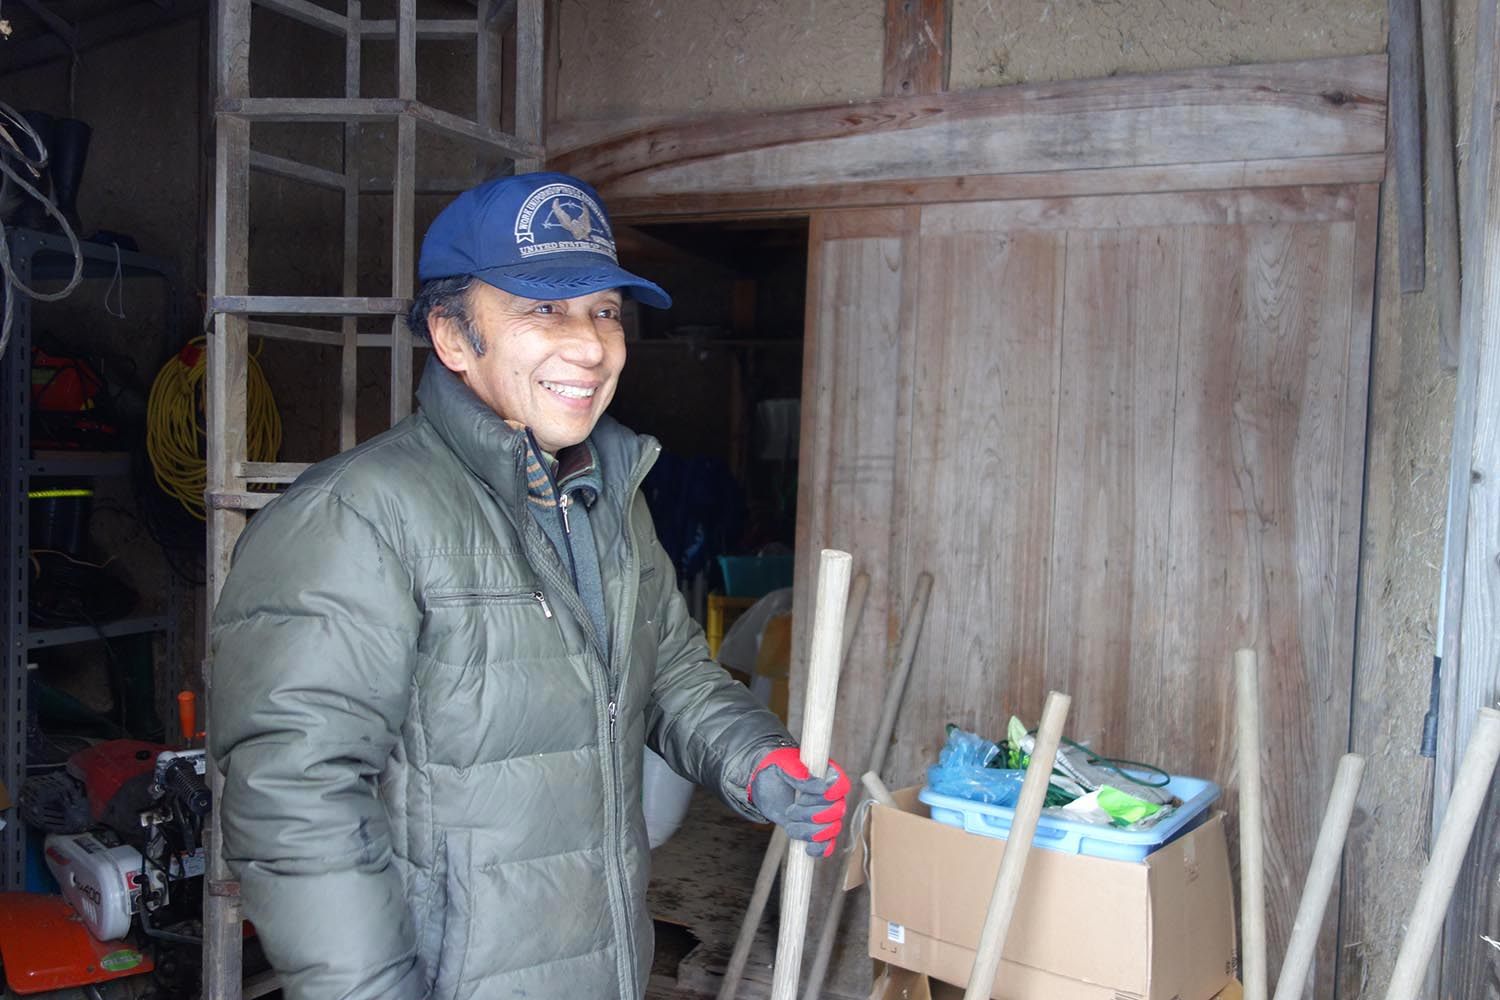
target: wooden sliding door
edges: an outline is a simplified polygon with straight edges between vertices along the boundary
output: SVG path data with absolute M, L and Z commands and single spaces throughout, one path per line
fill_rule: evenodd
M 815 215 L 804 402 L 816 434 L 804 434 L 799 565 L 812 568 L 818 547 L 844 547 L 874 576 L 869 620 L 842 684 L 834 754 L 860 763 L 878 710 L 892 642 L 917 572 L 936 575 L 927 626 L 886 772 L 895 783 L 916 783 L 941 746 L 947 721 L 998 737 L 1012 713 L 1034 725 L 1048 688 L 1074 696 L 1068 735 L 1109 752 L 1234 786 L 1232 650 L 1251 645 L 1261 654 L 1265 726 L 1278 745 L 1267 748 L 1268 896 L 1276 968 L 1310 854 L 1326 789 L 1348 737 L 1377 193 L 1373 184 L 944 204 Z M 1331 924 L 1314 994 L 1332 995 Z

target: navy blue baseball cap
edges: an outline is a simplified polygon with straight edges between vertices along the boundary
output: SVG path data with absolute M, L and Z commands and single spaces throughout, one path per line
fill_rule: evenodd
M 528 173 L 492 180 L 462 193 L 438 214 L 424 237 L 417 271 L 422 281 L 470 274 L 510 294 L 536 299 L 573 298 L 616 287 L 644 304 L 663 309 L 671 307 L 671 297 L 659 286 L 619 266 L 611 225 L 596 191 L 579 179 L 561 173 Z

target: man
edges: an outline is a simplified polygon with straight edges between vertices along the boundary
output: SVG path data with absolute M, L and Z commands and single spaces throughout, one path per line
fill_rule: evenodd
M 827 780 L 810 779 L 784 726 L 709 660 L 701 631 L 689 618 L 638 487 L 661 449 L 604 415 L 626 358 L 620 313 L 625 294 L 659 309 L 671 304 L 662 288 L 619 267 L 609 223 L 593 189 L 563 174 L 529 174 L 490 182 L 460 196 L 435 219 L 422 247 L 412 328 L 433 344 L 414 415 L 368 443 L 312 468 L 250 524 L 215 613 L 210 745 L 227 781 L 221 805 L 225 855 L 241 881 L 243 904 L 292 1000 L 521 997 L 587 1000 L 642 997 L 654 940 L 645 900 L 649 855 L 640 798 L 643 744 L 750 819 L 780 822 L 814 854 L 832 851 L 849 783 L 835 767 Z

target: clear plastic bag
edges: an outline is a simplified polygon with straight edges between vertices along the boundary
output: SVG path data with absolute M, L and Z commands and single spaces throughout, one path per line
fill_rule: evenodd
M 1013 807 L 1018 799 L 1025 771 L 987 766 L 1001 758 L 1001 750 L 996 744 L 973 733 L 954 727 L 949 733 L 947 742 L 940 754 L 938 764 L 930 766 L 927 771 L 927 785 L 934 792 L 985 804 Z

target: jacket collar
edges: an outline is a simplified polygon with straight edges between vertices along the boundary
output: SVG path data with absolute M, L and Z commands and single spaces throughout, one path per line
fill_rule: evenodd
M 528 434 L 499 417 L 433 355 L 429 357 L 416 395 L 422 413 L 459 460 L 511 509 L 522 501 L 527 489 Z M 566 490 L 588 485 L 620 504 L 626 481 L 643 454 L 654 455 L 658 446 L 653 438 L 635 434 L 604 414 L 585 444 L 565 450 L 558 478 Z

